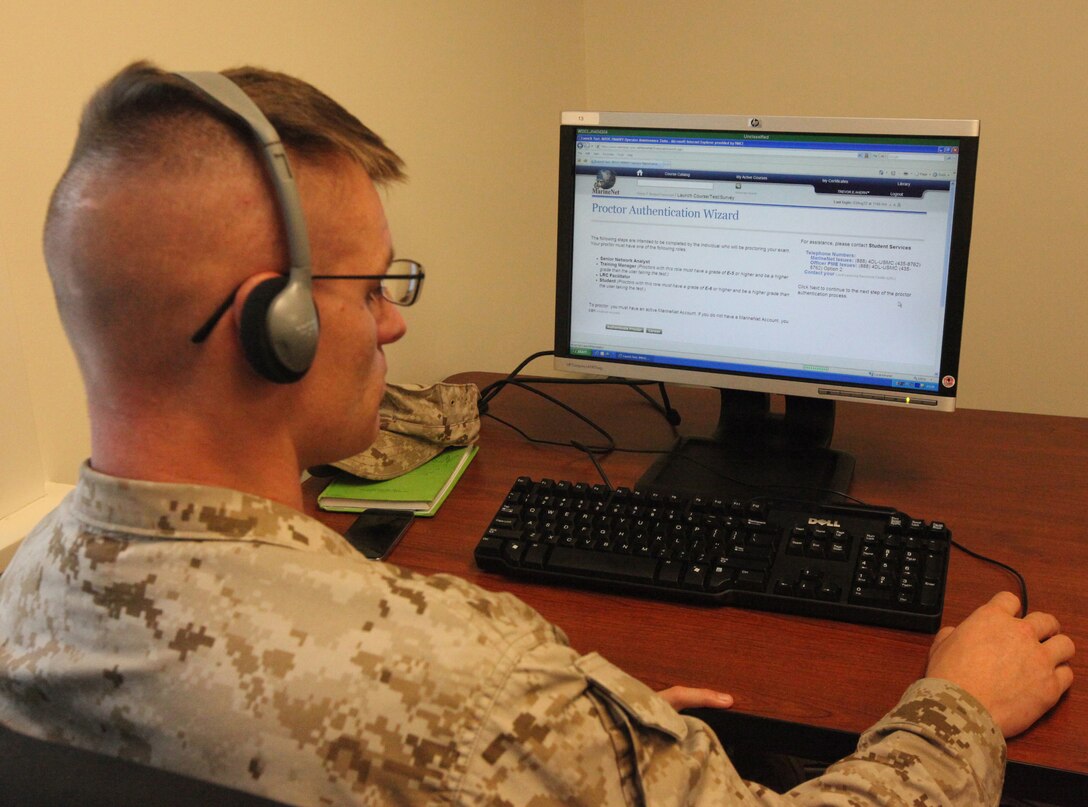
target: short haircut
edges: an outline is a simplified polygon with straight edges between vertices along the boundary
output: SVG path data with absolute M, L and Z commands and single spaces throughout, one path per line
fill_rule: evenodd
M 187 81 L 144 60 L 126 66 L 95 93 L 84 109 L 74 150 L 66 170 L 55 191 L 46 225 L 47 236 L 58 203 L 71 176 L 106 160 L 114 170 L 124 170 L 124 165 L 175 158 L 187 139 L 222 139 L 222 127 L 208 124 L 212 118 L 228 126 L 252 149 L 252 134 L 243 122 L 213 102 Z M 221 71 L 241 87 L 271 122 L 288 150 L 304 159 L 320 160 L 336 156 L 346 157 L 358 164 L 377 186 L 404 178 L 403 163 L 382 139 L 331 98 L 302 80 L 278 72 L 247 66 Z

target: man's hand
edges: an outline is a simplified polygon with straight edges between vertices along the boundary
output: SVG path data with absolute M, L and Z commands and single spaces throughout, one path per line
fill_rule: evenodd
M 930 650 L 927 676 L 949 680 L 972 694 L 990 713 L 1005 737 L 1011 737 L 1025 730 L 1055 704 L 1073 682 L 1073 673 L 1068 663 L 1074 655 L 1075 647 L 1071 639 L 1060 632 L 1060 624 L 1053 615 L 1034 611 L 1022 619 L 1015 617 L 1020 609 L 1020 600 L 1012 593 L 1000 592 L 956 627 L 944 627 L 936 636 Z
M 730 708 L 733 704 L 733 697 L 729 694 L 707 689 L 678 686 L 674 686 L 657 693 L 676 710 L 702 707 L 719 708 Z

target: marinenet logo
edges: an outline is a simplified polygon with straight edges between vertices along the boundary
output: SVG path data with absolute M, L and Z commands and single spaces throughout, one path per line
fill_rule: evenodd
M 597 173 L 596 178 L 592 190 L 594 194 L 605 195 L 618 195 L 619 191 L 615 186 L 617 178 L 616 172 L 611 169 L 600 169 Z
M 573 360 L 568 362 L 564 369 L 573 372 L 581 371 L 595 373 L 600 373 L 604 371 L 604 366 L 599 363 L 584 361 Z M 588 349 L 576 349 L 571 351 L 573 356 L 584 350 L 589 353 Z

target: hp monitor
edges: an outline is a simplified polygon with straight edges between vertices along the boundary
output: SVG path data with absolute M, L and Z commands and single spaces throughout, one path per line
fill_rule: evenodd
M 721 389 L 722 414 L 714 435 L 683 441 L 643 479 L 643 486 L 719 492 L 742 486 L 789 489 L 815 497 L 849 488 L 854 459 L 830 448 L 836 401 L 949 412 L 955 407 L 979 130 L 978 121 L 815 118 L 569 112 L 561 116 L 555 367 L 577 373 L 707 386 Z M 784 412 L 770 405 L 771 394 L 785 395 Z

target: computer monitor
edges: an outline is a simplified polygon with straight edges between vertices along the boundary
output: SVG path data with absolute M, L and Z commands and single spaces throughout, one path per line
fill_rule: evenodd
M 722 412 L 713 436 L 684 440 L 642 480 L 642 486 L 710 493 L 774 490 L 817 498 L 849 489 L 854 458 L 829 449 L 836 401 L 950 412 L 955 406 L 979 131 L 978 121 L 772 117 L 565 112 L 560 138 L 555 366 L 576 373 L 721 388 Z M 786 395 L 784 412 L 773 411 L 770 394 Z

